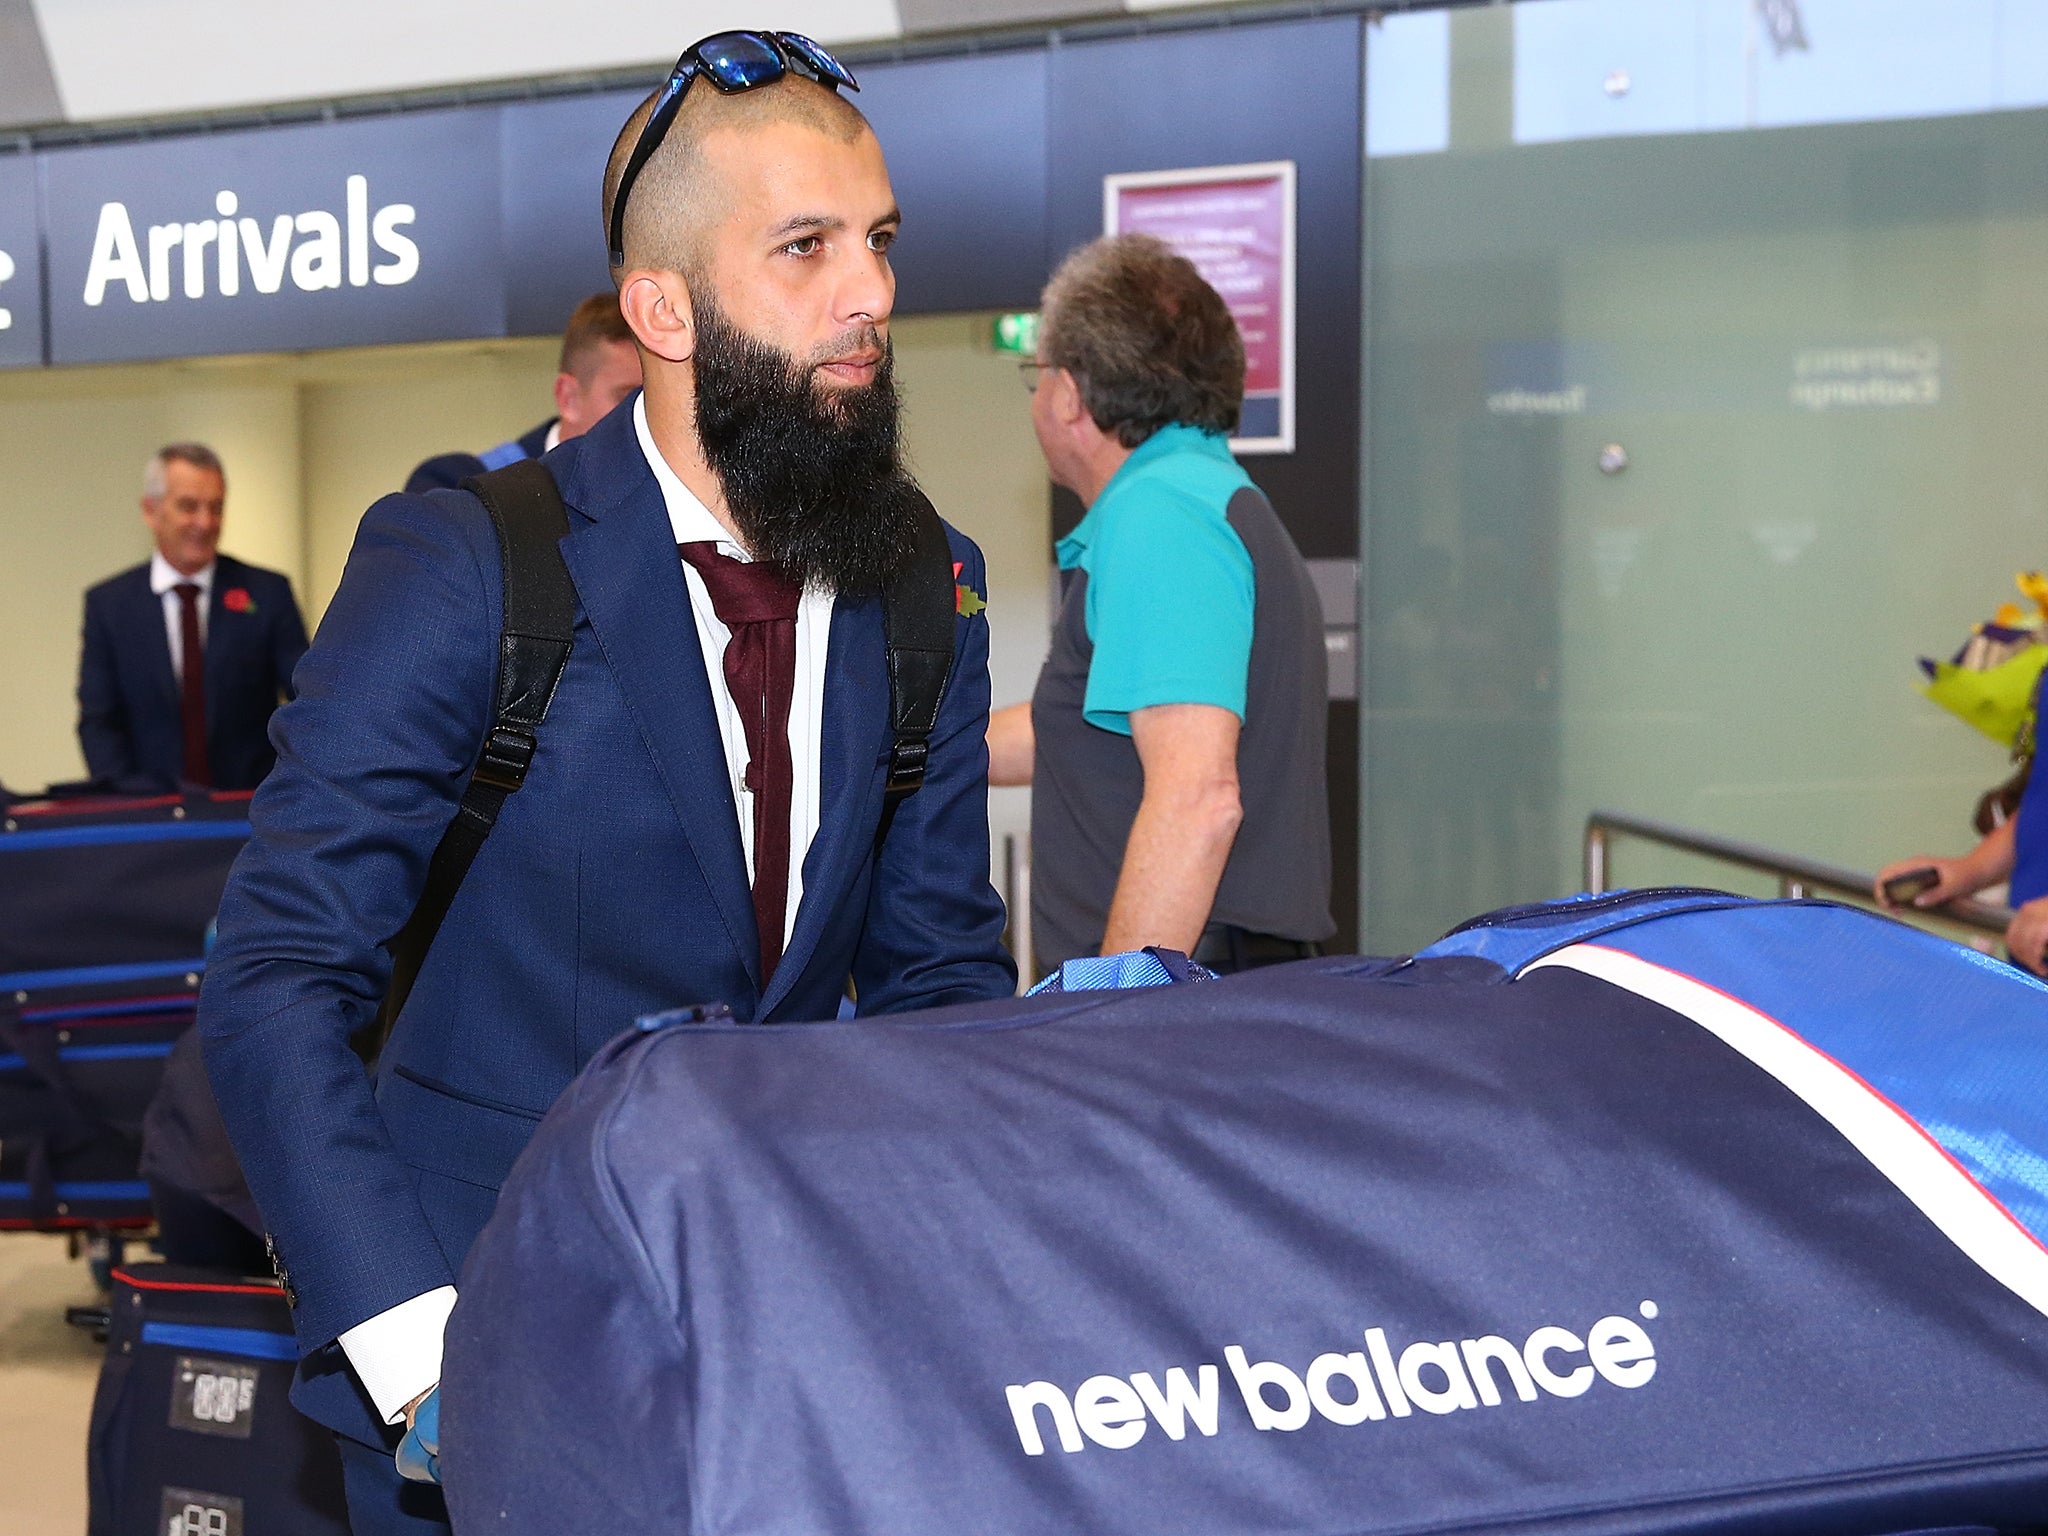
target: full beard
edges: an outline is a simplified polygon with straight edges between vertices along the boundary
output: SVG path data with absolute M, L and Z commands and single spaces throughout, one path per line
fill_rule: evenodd
M 802 361 L 730 324 L 706 294 L 696 294 L 695 404 L 697 437 L 706 463 L 719 478 L 731 515 L 754 558 L 776 563 L 802 584 L 851 598 L 878 594 L 914 552 L 921 493 L 900 460 L 899 400 L 893 380 L 893 356 L 874 329 L 839 340 Z M 884 352 L 871 383 L 835 390 L 814 381 L 818 366 L 873 345 Z

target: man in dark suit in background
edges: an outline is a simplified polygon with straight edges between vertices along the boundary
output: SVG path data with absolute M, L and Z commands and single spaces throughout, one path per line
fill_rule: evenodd
M 920 786 L 884 816 L 892 739 L 884 586 L 918 553 L 927 505 L 903 466 L 888 331 L 896 286 L 887 251 L 900 221 L 880 146 L 854 105 L 818 81 L 831 61 L 800 38 L 746 33 L 693 46 L 687 68 L 745 53 L 762 71 L 723 89 L 689 89 L 672 124 L 650 97 L 625 125 L 605 180 L 605 205 L 622 209 L 614 275 L 646 369 L 646 391 L 545 457 L 569 524 L 559 548 L 574 592 L 573 644 L 519 790 L 506 799 L 418 972 L 370 1079 L 349 1047 L 391 985 L 390 939 L 407 923 L 493 720 L 503 602 L 500 555 L 485 506 L 464 490 L 387 497 L 369 511 L 278 732 L 280 763 L 252 804 L 253 835 L 225 890 L 197 1023 L 218 1103 L 290 1284 L 302 1360 L 292 1401 L 339 1433 L 356 1536 L 446 1530 L 430 1490 L 403 1487 L 388 1450 L 401 1424 L 437 1416 L 443 1333 L 463 1260 L 534 1127 L 593 1054 L 638 1016 L 681 1005 L 721 1004 L 750 1025 L 834 1017 L 850 987 L 862 1016 L 1007 996 L 1015 984 L 987 859 L 988 632 L 980 551 L 950 529 L 939 598 L 954 651 Z
M 146 468 L 141 511 L 157 546 L 150 560 L 93 587 L 86 593 L 80 673 L 78 734 L 91 778 L 129 791 L 171 790 L 182 784 L 228 790 L 253 789 L 275 763 L 267 726 L 309 642 L 287 577 L 218 554 L 225 499 L 224 471 L 217 454 L 200 443 L 173 443 L 153 455 Z
M 407 495 L 459 487 L 464 479 L 525 459 L 540 457 L 560 443 L 582 435 L 641 385 L 641 360 L 614 291 L 591 295 L 577 306 L 565 328 L 553 393 L 559 416 L 481 454 L 451 453 L 428 459 L 415 468 L 403 487 Z

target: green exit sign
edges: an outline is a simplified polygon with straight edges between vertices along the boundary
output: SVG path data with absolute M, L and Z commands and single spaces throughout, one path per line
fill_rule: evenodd
M 1017 312 L 998 315 L 993 324 L 993 343 L 996 351 L 1032 357 L 1037 351 L 1040 318 L 1037 312 Z

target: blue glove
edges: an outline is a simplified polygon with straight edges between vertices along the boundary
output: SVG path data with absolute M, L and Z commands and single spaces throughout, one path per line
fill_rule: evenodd
M 396 1452 L 395 1461 L 401 1476 L 411 1481 L 439 1484 L 438 1465 L 439 1435 L 439 1393 L 437 1384 L 420 1404 Z

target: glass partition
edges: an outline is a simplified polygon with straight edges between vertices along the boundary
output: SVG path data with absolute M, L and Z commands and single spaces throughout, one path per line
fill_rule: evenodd
M 2048 434 L 2041 422 L 2048 339 L 2048 5 L 2034 0 L 1524 0 L 1516 5 L 1394 16 L 1368 29 L 1368 362 L 1365 662 L 1365 947 L 1401 951 L 1486 908 L 1576 890 L 1585 815 L 1609 807 L 1865 868 L 1914 851 L 1961 851 L 1976 797 L 2008 772 L 2004 750 L 1917 695 L 1917 656 L 1946 656 L 2013 591 L 2014 572 L 2048 564 Z M 1614 875 L 1623 884 L 1730 878 L 1624 843 Z

